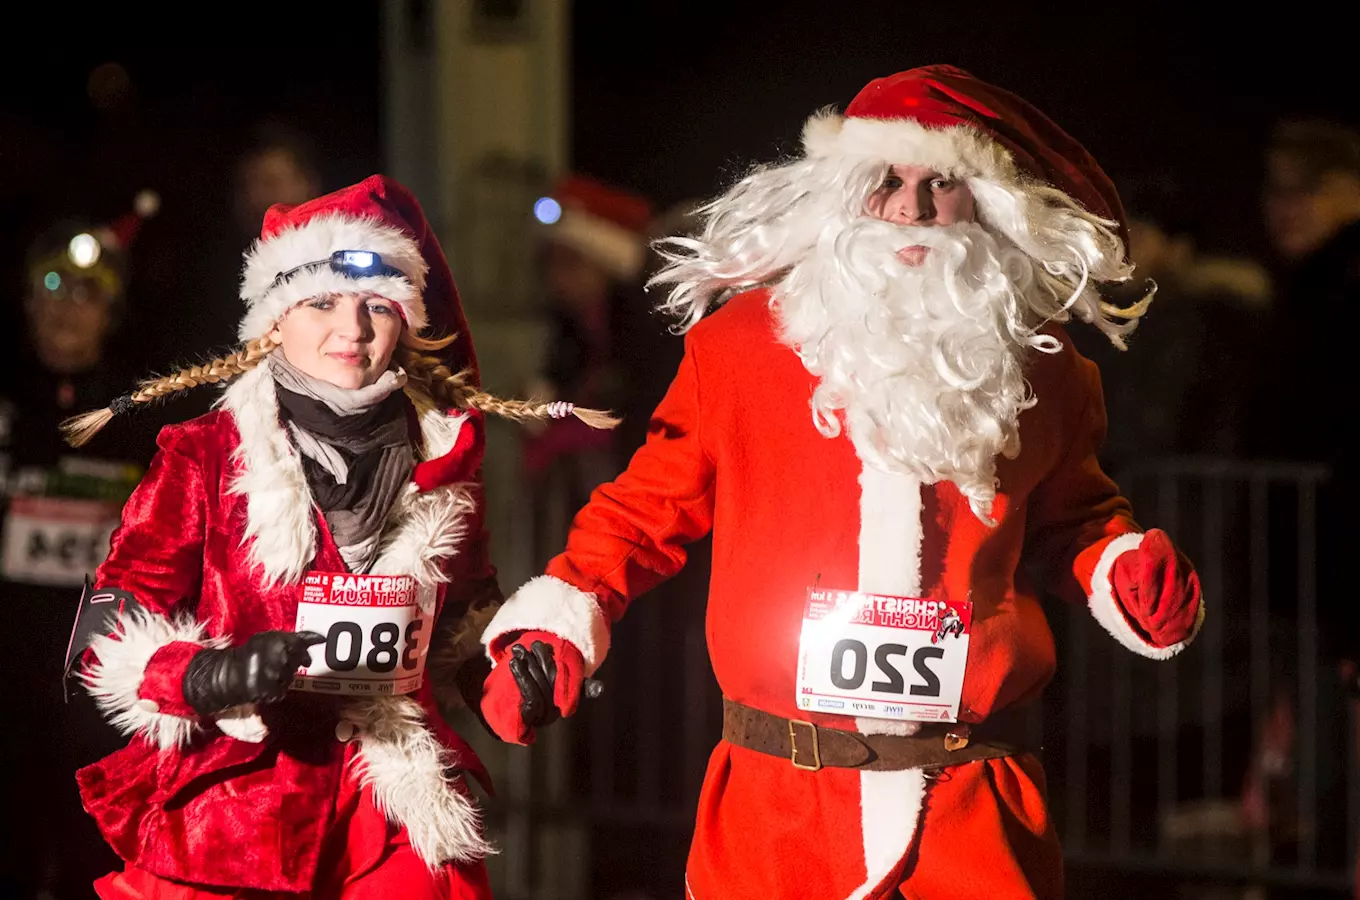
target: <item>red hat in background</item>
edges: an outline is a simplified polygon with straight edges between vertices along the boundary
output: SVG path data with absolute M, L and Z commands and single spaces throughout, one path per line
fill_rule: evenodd
M 143 223 L 159 211 L 160 197 L 154 191 L 142 190 L 135 198 L 133 210 L 108 223 L 89 227 L 77 222 L 66 222 L 56 226 L 30 248 L 27 266 L 49 296 L 64 295 L 62 273 L 73 273 L 102 282 L 105 289 L 116 296 L 121 294 L 127 274 L 127 254 Z
M 637 277 L 645 264 L 647 240 L 653 215 L 652 205 L 644 197 L 603 183 L 584 175 L 573 174 L 562 178 L 549 197 L 541 198 L 535 206 L 535 215 L 544 225 L 547 239 L 572 247 L 604 268 L 617 278 L 624 280 Z
M 95 231 L 101 244 L 108 249 L 118 252 L 125 252 L 137 235 L 146 220 L 153 217 L 159 212 L 161 200 L 156 191 L 144 190 L 138 193 L 134 199 L 133 210 L 121 216 L 108 225 Z

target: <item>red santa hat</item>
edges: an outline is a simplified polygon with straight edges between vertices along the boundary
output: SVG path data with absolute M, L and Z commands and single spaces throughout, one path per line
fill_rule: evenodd
M 929 166 L 950 177 L 979 177 L 1007 185 L 1036 180 L 1061 190 L 1095 216 L 1118 222 L 1120 235 L 1127 245 L 1127 222 L 1115 187 L 1093 157 L 1074 139 L 1037 109 L 1014 94 L 986 83 L 957 67 L 940 65 L 917 68 L 872 81 L 861 90 L 841 116 L 826 111 L 810 118 L 803 129 L 803 145 L 808 156 L 852 160 L 874 159 L 891 163 Z
M 299 302 L 326 293 L 372 292 L 396 303 L 407 325 L 416 333 L 430 325 L 436 335 L 456 334 L 459 338 L 446 350 L 452 368 L 475 367 L 475 358 L 457 289 L 444 254 L 416 198 L 406 188 L 386 176 L 374 175 L 359 183 L 297 205 L 276 204 L 266 213 L 260 238 L 246 254 L 240 294 L 248 309 L 237 333 L 243 342 L 265 335 L 282 315 Z
M 143 224 L 159 212 L 161 200 L 158 194 L 151 190 L 143 190 L 138 193 L 134 199 L 133 209 L 122 215 L 108 224 L 95 229 L 94 234 L 103 248 L 114 253 L 126 253 L 140 231 Z
M 153 217 L 159 209 L 160 198 L 154 191 L 144 190 L 136 194 L 133 209 L 113 220 L 85 230 L 70 223 L 56 228 L 31 247 L 28 262 L 30 273 L 41 281 L 49 291 L 57 292 L 62 281 L 58 278 L 55 287 L 47 283 L 47 276 L 67 272 L 97 279 L 113 296 L 121 296 L 126 274 L 127 257 L 130 247 L 146 219 Z
M 535 209 L 536 216 L 545 226 L 547 239 L 572 247 L 620 279 L 635 278 L 645 264 L 647 237 L 652 218 L 652 207 L 645 198 L 578 174 L 573 174 L 561 179 L 549 197 L 541 199 Z

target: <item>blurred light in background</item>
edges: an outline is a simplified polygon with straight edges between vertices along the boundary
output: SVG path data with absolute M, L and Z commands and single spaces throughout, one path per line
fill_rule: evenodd
M 73 263 L 80 268 L 90 268 L 100 259 L 101 249 L 99 242 L 93 235 L 86 233 L 81 233 L 72 238 L 68 246 L 68 254 Z
M 534 203 L 534 216 L 540 223 L 551 225 L 560 220 L 562 211 L 560 204 L 555 200 L 549 197 L 542 197 Z
M 61 277 L 56 271 L 48 271 L 44 277 L 44 285 L 47 290 L 54 292 L 60 288 L 61 284 Z

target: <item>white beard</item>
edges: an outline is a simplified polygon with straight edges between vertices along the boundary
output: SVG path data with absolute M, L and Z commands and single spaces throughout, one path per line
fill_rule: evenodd
M 840 434 L 842 415 L 857 452 L 866 464 L 911 475 L 928 484 L 949 480 L 958 487 L 980 519 L 988 522 L 997 489 L 996 456 L 1014 457 L 1020 451 L 1019 415 L 1036 403 L 1023 372 L 1028 349 L 1054 353 L 1060 345 L 1052 336 L 1036 334 L 1037 319 L 1026 296 L 1036 285 L 1033 259 L 974 223 L 942 227 L 904 227 L 860 217 L 835 233 L 828 232 L 780 283 L 773 297 L 785 342 L 798 352 L 808 371 L 820 379 L 811 401 L 815 426 L 828 438 Z M 907 266 L 895 252 L 913 244 L 932 248 L 921 267 Z

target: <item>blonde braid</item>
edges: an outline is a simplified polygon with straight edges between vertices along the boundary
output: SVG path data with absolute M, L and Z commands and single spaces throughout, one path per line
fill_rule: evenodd
M 254 368 L 279 346 L 266 333 L 234 352 L 202 364 L 188 367 L 168 376 L 143 380 L 136 391 L 118 397 L 106 408 L 89 412 L 67 419 L 60 427 L 68 443 L 75 447 L 83 446 L 116 415 L 131 411 L 135 404 L 146 404 L 178 392 L 188 390 L 203 384 L 225 381 Z
M 180 391 L 191 389 L 205 383 L 216 383 L 230 379 L 255 367 L 279 345 L 266 334 L 234 352 L 202 364 L 185 368 L 171 375 L 142 381 L 139 390 L 131 395 L 134 403 L 146 403 Z
M 409 378 L 422 386 L 437 403 L 456 408 L 473 408 L 517 422 L 561 418 L 569 413 L 594 429 L 613 429 L 621 420 L 605 411 L 577 407 L 568 403 L 501 399 L 472 385 L 472 369 L 464 369 L 455 373 L 438 357 L 420 353 L 418 349 L 442 349 L 449 341 L 442 342 L 442 346 L 435 346 L 435 342 L 410 342 L 400 350 L 401 362 Z

